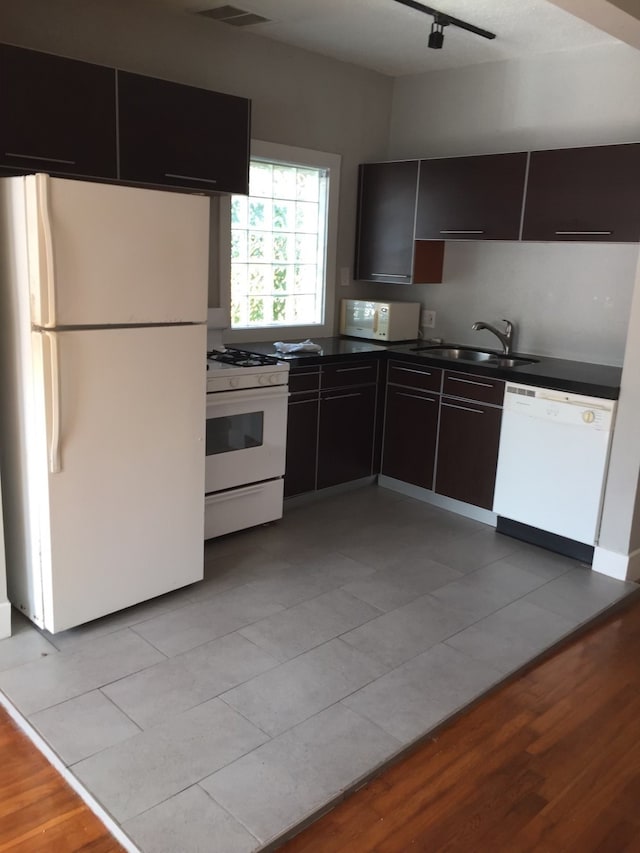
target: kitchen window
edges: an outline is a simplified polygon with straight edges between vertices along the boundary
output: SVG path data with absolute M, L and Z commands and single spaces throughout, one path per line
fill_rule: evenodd
M 269 328 L 277 340 L 288 335 L 297 338 L 332 333 L 335 286 L 335 247 L 340 157 L 335 155 L 271 144 L 253 142 L 250 168 L 250 196 L 232 195 L 231 200 L 231 329 L 236 330 L 260 330 L 262 338 Z

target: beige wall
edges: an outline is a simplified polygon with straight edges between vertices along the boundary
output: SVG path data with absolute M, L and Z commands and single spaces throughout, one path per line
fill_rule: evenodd
M 22 0 L 0 4 L 0 41 L 147 74 L 246 97 L 252 99 L 252 137 L 261 140 L 340 154 L 342 158 L 337 257 L 337 267 L 352 267 L 356 209 L 357 167 L 360 162 L 385 158 L 393 81 L 385 76 L 267 40 L 199 16 L 172 13 L 157 2 L 151 4 L 138 0 Z

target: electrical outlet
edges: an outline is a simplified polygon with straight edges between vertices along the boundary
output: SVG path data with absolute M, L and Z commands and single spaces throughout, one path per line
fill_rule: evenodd
M 423 309 L 421 310 L 420 323 L 421 327 L 426 328 L 434 328 L 436 321 L 436 312 L 432 310 Z
M 350 271 L 349 267 L 341 267 L 340 270 L 340 286 L 349 286 L 350 282 Z

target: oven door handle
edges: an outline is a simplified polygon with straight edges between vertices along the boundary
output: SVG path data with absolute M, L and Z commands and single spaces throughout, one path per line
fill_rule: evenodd
M 266 400 L 273 401 L 279 398 L 286 399 L 289 397 L 288 386 L 282 385 L 263 388 L 246 389 L 207 393 L 207 409 L 214 406 L 238 402 Z
M 205 504 L 219 503 L 229 500 L 234 500 L 263 492 L 266 485 L 262 483 L 245 487 L 234 488 L 216 493 L 210 493 L 205 495 Z

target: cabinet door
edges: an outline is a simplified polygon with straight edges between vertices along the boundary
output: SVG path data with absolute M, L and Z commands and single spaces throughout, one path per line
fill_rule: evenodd
M 321 392 L 320 415 L 318 438 L 318 468 L 317 487 L 322 488 L 372 475 L 376 395 L 376 384 Z
M 389 385 L 387 390 L 382 467 L 382 474 L 432 490 L 438 422 L 439 395 L 414 389 Z
M 640 238 L 640 143 L 632 144 L 565 149 L 531 152 L 522 240 L 541 240 L 627 242 L 637 242 Z
M 286 466 L 284 484 L 284 493 L 286 497 L 314 490 L 316 485 L 317 442 L 318 430 L 319 399 L 317 394 L 298 394 L 291 397 L 288 408 Z
M 115 71 L 109 68 L 6 45 L 0 45 L 0 107 L 2 114 L 0 125 L 0 165 L 16 173 L 40 171 L 55 174 L 116 179 L 116 138 Z
M 527 158 L 526 152 L 518 153 L 421 160 L 416 221 L 416 239 L 484 240 L 488 239 L 517 240 L 519 236 Z
M 157 79 L 118 71 L 118 102 L 120 153 L 120 176 L 122 180 L 155 185 L 166 185 L 214 192 L 218 191 L 248 193 L 249 131 L 250 102 L 242 98 Z
M 355 265 L 355 279 L 405 284 L 412 282 L 412 272 L 415 206 L 417 185 L 418 160 L 386 163 L 361 165 L 359 173 L 359 204 L 357 241 Z
M 491 510 L 493 503 L 502 411 L 500 408 L 487 406 L 475 402 L 443 397 L 441 404 L 435 488 L 437 493 Z

